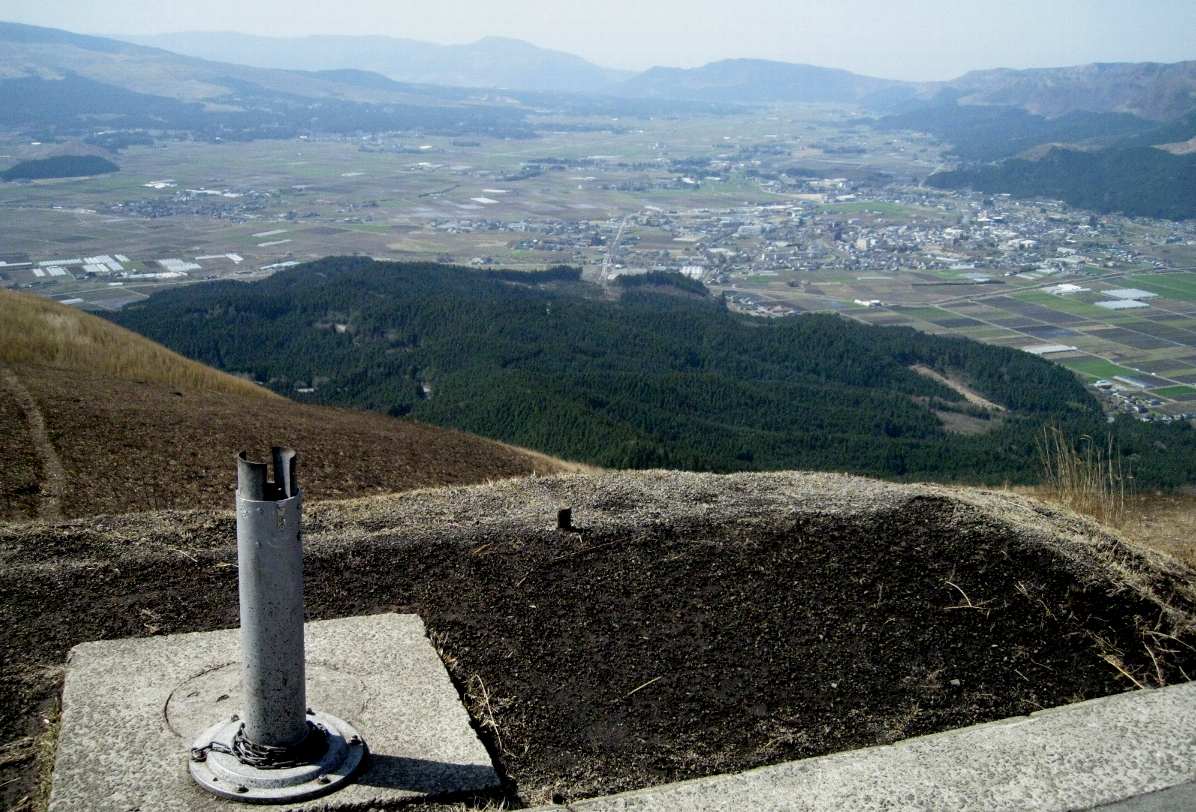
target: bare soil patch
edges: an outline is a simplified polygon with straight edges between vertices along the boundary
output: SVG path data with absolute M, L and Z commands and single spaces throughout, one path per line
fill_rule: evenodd
M 41 468 L 37 512 L 40 519 L 53 520 L 62 518 L 61 504 L 66 484 L 65 474 L 58 453 L 48 436 L 44 416 L 36 401 L 15 372 L 7 366 L 0 364 L 0 384 L 6 389 L 24 415 L 26 427 L 25 433 L 36 454 Z
M 924 365 L 919 364 L 911 367 L 913 371 L 950 388 L 964 397 L 969 403 L 994 412 L 1002 412 L 1006 411 L 1005 407 L 987 399 L 960 381 L 942 374 Z
M 986 420 L 975 416 L 944 410 L 935 410 L 934 414 L 938 417 L 946 431 L 963 435 L 976 435 L 983 434 L 993 431 L 1001 425 L 999 417 Z
M 313 619 L 386 611 L 422 614 L 508 784 L 498 798 L 513 806 L 588 796 L 876 744 L 1196 675 L 1196 588 L 1192 569 L 1108 535 L 1086 520 L 1015 495 L 891 484 L 828 474 L 706 475 L 654 472 L 544 478 L 309 506 L 305 523 L 308 615 Z M 237 622 L 234 522 L 231 513 L 198 511 L 0 526 L 0 746 L 39 733 L 38 710 L 54 701 L 69 648 L 81 641 L 233 627 Z M 34 769 L 26 763 L 0 768 L 0 804 L 30 792 Z M 572 506 L 577 533 L 555 530 L 556 509 Z
M 40 484 L 42 474 L 40 461 L 30 437 L 24 412 L 8 387 L 0 386 L 0 480 L 0 516 L 18 519 L 32 519 L 38 516 Z

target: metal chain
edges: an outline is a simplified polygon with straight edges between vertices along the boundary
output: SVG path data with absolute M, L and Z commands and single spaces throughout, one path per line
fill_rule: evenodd
M 315 763 L 327 751 L 327 731 L 324 727 L 309 720 L 307 734 L 299 744 L 289 747 L 278 747 L 252 743 L 244 736 L 245 724 L 241 724 L 234 736 L 231 747 L 215 740 L 202 747 L 191 748 L 192 761 L 205 761 L 208 751 L 233 756 L 243 765 L 264 770 L 286 769 Z

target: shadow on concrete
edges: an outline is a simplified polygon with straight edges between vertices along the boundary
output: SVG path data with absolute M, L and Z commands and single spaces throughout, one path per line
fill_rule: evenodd
M 490 789 L 500 786 L 500 779 L 492 765 L 468 764 L 459 764 L 371 753 L 356 780 L 359 785 L 401 790 L 431 795 L 437 795 Z

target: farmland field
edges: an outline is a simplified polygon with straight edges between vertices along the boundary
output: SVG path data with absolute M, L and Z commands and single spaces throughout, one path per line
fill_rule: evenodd
M 1164 278 L 1160 278 L 1156 276 L 1132 276 L 1128 279 L 1134 284 L 1143 288 L 1157 293 L 1166 298 L 1189 302 L 1196 302 L 1196 273 L 1171 274 Z
M 1176 386 L 1153 390 L 1153 393 L 1160 396 L 1165 397 L 1184 402 L 1196 400 L 1196 388 L 1189 386 Z
M 1090 357 L 1068 359 L 1062 362 L 1067 367 L 1083 375 L 1093 378 L 1112 378 L 1120 376 L 1132 377 L 1138 374 L 1136 370 L 1122 367 L 1102 359 Z

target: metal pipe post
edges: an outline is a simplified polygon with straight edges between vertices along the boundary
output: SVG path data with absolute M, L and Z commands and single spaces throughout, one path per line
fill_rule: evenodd
M 238 457 L 238 483 L 236 509 L 239 567 L 241 672 L 244 703 L 242 711 L 245 739 L 252 744 L 273 748 L 289 748 L 301 743 L 308 733 L 304 657 L 303 554 L 300 535 L 301 497 L 295 474 L 295 453 L 292 449 L 273 448 L 274 482 L 267 482 L 267 464 L 250 462 L 243 451 Z
M 353 780 L 369 752 L 365 740 L 349 722 L 307 707 L 304 658 L 303 562 L 300 526 L 302 495 L 296 479 L 296 453 L 291 449 L 273 448 L 274 480 L 267 481 L 268 464 L 250 462 L 244 452 L 239 454 L 236 502 L 239 572 L 242 707 L 239 713 L 227 715 L 197 736 L 189 753 L 189 770 L 194 781 L 206 791 L 223 798 L 252 803 L 292 803 L 332 793 Z

